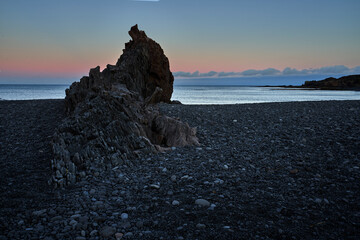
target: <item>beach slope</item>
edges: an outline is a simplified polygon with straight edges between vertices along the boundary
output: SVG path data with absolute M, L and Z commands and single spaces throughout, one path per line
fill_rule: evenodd
M 360 101 L 297 102 L 231 105 L 183 105 L 161 104 L 159 109 L 166 115 L 180 118 L 196 128 L 201 146 L 193 146 L 174 148 L 170 151 L 136 159 L 126 165 L 111 169 L 104 175 L 95 173 L 65 190 L 53 190 L 46 184 L 51 175 L 50 166 L 52 155 L 49 142 L 56 127 L 64 117 L 64 100 L 41 100 L 36 101 L 0 101 L 0 161 L 1 165 L 0 200 L 0 239 L 36 238 L 59 239 L 103 238 L 124 235 L 138 239 L 178 239 L 237 239 L 241 238 L 300 239 L 356 239 L 360 237 Z

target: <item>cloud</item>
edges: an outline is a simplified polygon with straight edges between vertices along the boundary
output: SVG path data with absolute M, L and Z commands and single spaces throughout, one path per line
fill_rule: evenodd
M 276 75 L 282 73 L 278 70 L 273 68 L 267 68 L 269 69 L 262 70 L 260 74 L 264 76 L 269 76 Z
M 175 77 L 184 78 L 191 78 L 214 77 L 242 77 L 265 76 L 275 76 L 298 75 L 302 75 L 317 74 L 321 75 L 332 74 L 360 74 L 360 66 L 352 68 L 347 67 L 343 65 L 335 65 L 333 66 L 327 66 L 319 68 L 304 69 L 300 70 L 294 68 L 286 67 L 283 71 L 273 68 L 269 68 L 261 70 L 249 69 L 242 72 L 218 72 L 212 71 L 205 73 L 201 73 L 198 71 L 192 72 L 194 73 L 181 71 L 179 72 L 175 72 L 174 75 Z
M 214 71 L 211 71 L 207 73 L 201 73 L 200 76 L 203 77 L 212 77 L 218 74 L 218 73 Z
M 242 72 L 241 75 L 246 76 L 255 76 L 259 75 L 264 76 L 269 76 L 276 75 L 282 73 L 278 70 L 273 68 L 267 68 L 269 69 L 259 70 L 250 69 Z
M 239 76 L 242 74 L 238 72 L 220 72 L 216 75 L 218 75 L 218 77 L 232 77 Z
M 180 72 L 176 72 L 172 74 L 176 77 L 183 77 L 190 78 L 199 77 L 200 73 L 199 75 L 199 71 L 193 72 L 194 73 L 179 71 Z
M 346 72 L 350 71 L 349 70 L 349 68 L 343 65 L 336 65 L 334 66 L 328 66 L 317 69 L 315 69 L 312 71 L 313 73 L 330 74 L 338 74 Z
M 303 75 L 308 73 L 310 71 L 306 70 L 308 69 L 298 70 L 294 68 L 286 67 L 288 68 L 285 68 L 282 72 L 283 75 Z
M 356 66 L 358 67 L 354 67 L 352 70 L 354 74 L 355 73 L 360 74 L 360 66 Z
M 242 75 L 245 76 L 253 76 L 258 75 L 260 71 L 259 70 L 249 69 L 250 70 L 246 70 L 242 72 Z
M 178 71 L 180 72 L 176 72 L 172 74 L 176 77 L 179 77 L 192 78 L 209 77 L 215 77 L 218 73 L 214 71 L 212 71 L 205 73 L 201 73 L 198 71 L 192 72 L 194 73 L 188 72 Z

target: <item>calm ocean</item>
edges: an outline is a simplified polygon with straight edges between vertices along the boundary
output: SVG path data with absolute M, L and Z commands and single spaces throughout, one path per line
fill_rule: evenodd
M 262 87 L 240 86 L 174 86 L 174 90 L 172 99 L 180 101 L 185 104 L 224 104 L 247 103 L 276 102 L 303 101 L 343 100 L 360 100 L 360 92 L 352 91 L 336 91 L 314 90 L 291 90 L 273 87 Z M 0 85 L 0 100 L 19 100 L 42 99 L 61 99 L 65 97 L 65 90 L 69 85 Z

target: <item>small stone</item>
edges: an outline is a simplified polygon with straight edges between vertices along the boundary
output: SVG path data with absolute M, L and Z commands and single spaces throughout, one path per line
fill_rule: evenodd
M 72 226 L 77 224 L 78 222 L 76 220 L 72 219 L 69 224 Z
M 174 175 L 171 176 L 171 181 L 175 182 L 176 180 L 176 176 Z
M 202 199 L 197 199 L 195 202 L 196 205 L 205 206 L 210 206 L 210 202 L 206 201 L 208 200 Z
M 116 240 L 120 240 L 123 236 L 125 234 L 121 233 L 116 233 L 115 236 Z
M 63 176 L 58 169 L 57 171 L 56 169 L 55 175 L 57 179 L 59 179 L 63 178 Z
M 228 170 L 229 169 L 228 165 L 225 165 L 223 166 L 224 170 Z
M 24 223 L 23 219 L 22 221 L 21 219 L 19 222 L 18 220 L 18 225 L 23 225 Z
M 179 201 L 175 200 L 173 201 L 172 202 L 173 207 L 174 206 L 177 206 L 181 203 Z
M 75 214 L 73 215 L 69 218 L 76 219 L 81 217 L 81 215 L 79 214 Z
M 294 169 L 290 170 L 291 175 L 292 174 L 294 174 L 298 173 L 298 169 Z
M 104 208 L 104 204 L 103 201 L 96 201 L 94 204 L 94 206 L 98 209 L 103 209 Z
M 160 185 L 155 184 L 151 184 L 150 187 L 154 189 L 160 189 Z
M 50 222 L 52 222 L 58 221 L 62 220 L 62 216 L 56 216 L 52 218 L 51 217 Z
M 204 224 L 199 223 L 195 226 L 197 227 L 195 228 L 202 229 L 206 228 L 206 225 Z
M 125 234 L 124 237 L 129 238 L 133 237 L 133 233 L 131 232 L 129 232 Z
M 96 230 L 94 230 L 90 232 L 90 236 L 94 236 L 98 234 L 98 231 Z
M 37 217 L 38 217 L 44 214 L 44 212 L 45 214 L 47 210 L 45 209 L 41 209 L 43 210 L 35 211 L 34 210 L 33 215 Z
M 217 206 L 215 204 L 211 204 L 209 208 L 207 209 L 210 210 L 215 210 L 213 209 Z
M 86 236 L 86 232 L 83 230 L 81 230 L 81 236 L 84 237 Z
M 105 228 L 104 226 L 100 232 L 100 235 L 103 237 L 107 238 L 110 237 L 115 234 L 116 231 L 115 228 L 107 226 L 105 226 Z
M 323 201 L 319 198 L 317 198 L 313 201 L 316 203 L 321 203 Z
M 121 215 L 121 219 L 124 220 L 128 219 L 128 214 L 126 213 L 122 213 Z
M 91 189 L 89 193 L 92 194 L 93 194 L 97 191 L 95 189 Z
M 88 217 L 86 216 L 83 216 L 79 217 L 79 222 L 82 224 L 87 224 L 88 222 Z
M 49 215 L 55 215 L 56 213 L 56 211 L 52 209 L 51 208 L 48 212 Z
M 235 119 L 232 121 L 235 123 L 237 123 L 237 120 Z
M 144 224 L 143 221 L 138 221 L 136 224 L 136 225 L 138 228 L 142 228 Z
M 125 221 L 125 222 L 121 224 L 121 227 L 125 229 L 127 229 L 131 227 L 131 223 L 127 221 Z

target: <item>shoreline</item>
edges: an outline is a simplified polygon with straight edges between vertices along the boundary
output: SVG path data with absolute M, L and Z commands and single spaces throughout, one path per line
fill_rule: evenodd
M 232 103 L 226 104 L 228 103 L 212 104 L 185 104 L 181 102 L 179 103 L 181 104 L 175 103 L 169 105 L 174 105 L 195 106 L 230 106 L 235 105 L 258 104 L 266 104 L 287 103 L 308 103 L 315 102 L 313 103 L 322 102 L 337 102 L 356 101 L 360 101 L 360 100 L 356 99 L 344 99 L 340 100 L 315 100 L 317 101 L 309 100 L 292 101 L 264 102 L 257 102 L 237 103 Z M 50 101 L 48 102 L 57 101 L 64 101 L 64 99 L 29 99 L 21 100 L 23 99 L 17 100 L 12 100 L 0 99 L 0 102 L 27 102 L 46 101 Z M 172 99 L 172 101 L 179 101 L 176 99 Z M 166 104 L 162 102 L 158 104 Z M 316 90 L 314 89 L 308 89 L 311 90 Z
M 181 119 L 192 127 L 196 127 L 201 146 L 177 148 L 165 153 L 148 156 L 107 172 L 95 172 L 86 179 L 64 190 L 53 190 L 45 184 L 51 174 L 49 166 L 52 154 L 48 144 L 56 127 L 65 116 L 61 111 L 63 100 L 0 100 L 0 128 L 5 134 L 0 135 L 2 176 L 4 180 L 1 184 L 0 234 L 7 238 L 49 238 L 56 239 L 73 238 L 102 239 L 109 232 L 113 238 L 117 232 L 129 237 L 148 239 L 164 238 L 205 239 L 267 238 L 274 239 L 355 238 L 359 237 L 360 215 L 360 188 L 357 183 L 360 178 L 360 100 L 284 102 L 253 104 L 197 105 L 179 105 L 159 104 L 160 111 L 169 116 Z M 204 205 L 194 204 L 197 199 L 205 199 Z
M 338 91 L 360 91 L 360 88 L 356 87 L 352 88 L 339 88 L 333 87 L 335 88 L 327 87 L 305 87 L 301 86 L 285 85 L 280 85 L 274 86 L 267 85 L 263 86 L 258 86 L 261 87 L 271 88 L 274 87 L 281 88 L 289 90 L 321 90 Z M 274 89 L 272 90 L 276 90 L 278 89 Z

